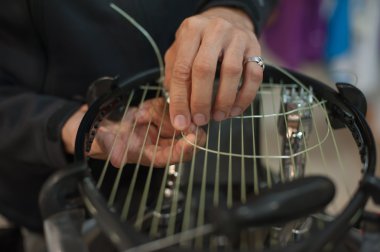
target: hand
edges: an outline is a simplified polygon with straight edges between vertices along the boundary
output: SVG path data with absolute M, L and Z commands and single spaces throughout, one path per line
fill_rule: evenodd
M 165 62 L 166 66 L 164 83 L 170 94 L 170 117 L 173 125 L 178 131 L 188 128 L 192 121 L 197 125 L 203 125 L 209 122 L 211 116 L 215 121 L 220 121 L 231 116 L 236 116 L 242 113 L 251 103 L 255 96 L 262 79 L 263 71 L 259 65 L 252 63 L 243 65 L 244 59 L 248 56 L 261 56 L 261 51 L 258 41 L 253 31 L 253 26 L 248 16 L 242 10 L 220 7 L 208 10 L 198 15 L 185 19 L 177 31 L 175 41 L 165 54 Z M 221 64 L 220 81 L 214 104 L 212 102 L 213 85 L 218 60 Z M 239 90 L 240 77 L 244 78 Z
M 170 156 L 170 164 L 181 162 L 181 155 L 184 162 L 191 159 L 193 152 L 193 144 L 204 145 L 206 136 L 205 132 L 199 128 L 197 135 L 195 124 L 184 132 L 186 139 L 182 138 L 179 132 L 175 131 L 171 124 L 167 111 L 164 111 L 165 100 L 161 97 L 144 102 L 139 108 L 134 107 L 129 109 L 122 123 L 108 120 L 104 120 L 98 130 L 90 151 L 87 155 L 93 158 L 106 160 L 110 154 L 110 163 L 116 167 L 121 167 L 127 163 L 135 163 L 139 162 L 143 165 L 149 166 L 153 163 L 154 167 L 165 167 Z M 79 118 L 83 111 L 79 111 L 73 115 L 73 121 L 66 123 L 66 125 L 80 125 L 75 121 Z M 172 145 L 173 135 L 175 135 L 173 146 Z M 74 148 L 67 148 L 68 151 Z M 161 125 L 161 131 L 158 130 Z

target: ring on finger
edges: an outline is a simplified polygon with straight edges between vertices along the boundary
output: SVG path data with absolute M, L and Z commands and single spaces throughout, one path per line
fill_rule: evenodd
M 265 67 L 265 66 L 263 58 L 259 56 L 248 56 L 250 57 L 246 57 L 243 63 L 244 64 L 248 63 L 249 62 L 254 62 L 258 64 L 264 71 Z

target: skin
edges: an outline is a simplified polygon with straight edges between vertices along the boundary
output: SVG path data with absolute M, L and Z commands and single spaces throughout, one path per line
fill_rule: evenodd
M 162 116 L 162 107 L 165 102 L 161 99 L 154 99 L 146 102 L 138 108 L 132 108 L 121 125 L 121 132 L 117 140 L 111 156 L 111 163 L 118 168 L 125 163 L 134 163 L 138 161 L 142 149 L 141 163 L 145 165 L 153 164 L 157 167 L 165 166 L 170 154 L 173 164 L 180 160 L 182 148 L 184 161 L 190 159 L 193 151 L 193 142 L 203 146 L 206 138 L 205 133 L 200 129 L 196 140 L 195 127 L 207 124 L 211 118 L 217 121 L 241 114 L 251 103 L 255 96 L 262 79 L 263 72 L 259 65 L 252 63 L 243 64 L 245 57 L 261 55 L 260 47 L 254 32 L 253 24 L 247 15 L 242 11 L 237 9 L 221 7 L 216 7 L 184 20 L 176 32 L 175 41 L 165 54 L 165 77 L 164 84 L 170 95 L 169 115 Z M 88 155 L 94 158 L 105 159 L 110 151 L 119 126 L 109 121 L 100 127 L 96 138 Z M 75 137 L 81 120 L 87 110 L 87 106 L 83 106 L 71 116 L 62 128 L 62 139 L 66 152 L 73 153 Z M 212 97 L 215 75 L 218 61 L 221 65 L 218 88 L 214 101 Z M 174 131 L 178 135 L 180 130 L 184 132 L 186 139 L 176 138 L 172 153 L 170 146 Z M 150 120 L 148 139 L 144 145 L 143 141 Z M 164 118 L 163 129 L 158 136 L 158 129 L 161 124 L 161 118 Z M 130 126 L 137 121 L 136 128 L 132 133 Z M 122 162 L 127 149 L 126 160 Z M 157 141 L 157 153 L 154 154 Z M 127 145 L 130 138 L 132 144 Z
M 170 115 L 173 126 L 178 130 L 187 129 L 192 122 L 198 125 L 206 125 L 211 118 L 218 121 L 241 114 L 251 103 L 255 96 L 262 79 L 263 70 L 255 63 L 243 64 L 244 59 L 249 56 L 261 55 L 260 47 L 254 32 L 253 26 L 248 16 L 243 12 L 237 9 L 219 7 L 210 9 L 198 15 L 185 19 L 177 31 L 175 41 L 165 54 L 165 83 L 170 95 Z M 219 61 L 221 65 L 219 88 L 212 105 L 212 93 L 217 64 Z M 242 85 L 239 90 L 239 83 L 243 76 Z
M 181 161 L 187 161 L 191 159 L 193 152 L 194 145 L 204 145 L 206 140 L 206 133 L 201 129 L 193 125 L 183 132 L 184 138 L 180 136 L 181 132 L 175 130 L 171 124 L 168 113 L 164 106 L 166 101 L 162 98 L 155 98 L 144 102 L 140 107 L 130 107 L 121 123 L 108 120 L 103 120 L 98 130 L 90 151 L 87 155 L 93 158 L 106 160 L 110 155 L 110 161 L 112 165 L 118 168 L 123 166 L 128 163 L 140 163 L 147 166 L 154 165 L 154 167 L 165 167 L 170 156 L 170 163 L 177 163 Z M 87 106 L 82 106 L 72 117 L 74 123 L 65 123 L 63 133 L 68 135 L 63 137 L 73 142 L 64 145 L 71 148 L 65 150 L 71 154 L 74 150 L 74 138 L 69 138 L 77 132 L 80 122 L 87 110 Z M 173 135 L 176 136 L 172 145 Z

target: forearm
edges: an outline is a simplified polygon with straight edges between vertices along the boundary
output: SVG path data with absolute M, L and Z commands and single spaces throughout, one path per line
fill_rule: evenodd
M 68 101 L 52 96 L 38 95 L 34 93 L 22 91 L 19 89 L 7 87 L 0 87 L 0 104 L 1 126 L 0 136 L 2 140 L 0 143 L 0 155 L 5 155 L 9 158 L 28 164 L 39 164 L 54 168 L 58 168 L 64 166 L 67 162 L 66 158 L 67 156 L 61 140 L 61 130 L 66 119 L 79 107 L 79 103 Z

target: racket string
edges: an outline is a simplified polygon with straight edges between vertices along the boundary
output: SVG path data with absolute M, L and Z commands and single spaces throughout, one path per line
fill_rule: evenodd
M 292 166 L 298 165 L 296 159 L 301 156 L 305 163 L 310 162 L 310 152 L 315 149 L 319 150 L 324 172 L 329 172 L 323 146 L 328 138 L 333 138 L 335 148 L 342 172 L 344 169 L 337 145 L 333 136 L 333 130 L 326 111 L 323 101 L 316 100 L 297 110 L 286 110 L 283 103 L 277 101 L 284 88 L 283 84 L 270 83 L 261 86 L 257 99 L 260 104 L 258 111 L 251 105 L 244 115 L 221 122 L 215 122 L 213 128 L 216 132 L 211 132 L 211 124 L 207 124 L 206 146 L 198 146 L 197 142 L 193 143 L 194 151 L 191 162 L 183 162 L 184 150 L 182 145 L 179 163 L 175 165 L 171 164 L 171 155 L 169 156 L 161 182 L 154 208 L 146 208 L 151 188 L 152 176 L 157 145 L 155 147 L 153 159 L 148 171 L 136 216 L 130 216 L 130 207 L 133 203 L 140 164 L 149 129 L 152 125 L 150 120 L 145 135 L 138 162 L 134 170 L 128 171 L 120 167 L 109 201 L 110 206 L 114 204 L 116 197 L 123 172 L 134 172 L 121 213 L 121 220 L 126 221 L 133 220 L 136 228 L 142 231 L 145 225 L 149 226 L 149 234 L 153 237 L 168 237 L 205 224 L 210 221 L 206 215 L 206 211 L 210 206 L 208 199 L 208 184 L 212 178 L 211 202 L 214 207 L 221 207 L 226 206 L 230 208 L 237 204 L 245 203 L 250 194 L 259 194 L 262 187 L 270 187 L 275 181 L 276 176 L 283 182 L 289 179 L 285 174 L 285 159 L 290 160 Z M 290 127 L 287 116 L 291 113 L 296 113 L 300 118 L 306 110 L 310 110 L 311 118 L 306 126 L 304 120 L 299 121 L 299 131 L 304 132 L 312 127 L 317 143 L 310 143 L 309 138 L 303 137 L 300 149 L 294 148 L 289 138 L 284 138 L 280 133 L 272 134 L 280 129 L 272 125 L 278 125 L 278 120 L 283 120 L 285 127 Z M 184 240 L 180 243 L 184 246 L 201 248 L 205 246 L 215 250 L 224 243 L 223 238 L 212 235 L 208 237 L 198 237 L 191 241 Z M 240 234 L 241 248 L 256 246 L 247 242 L 252 234 L 248 231 Z M 325 130 L 321 130 L 316 118 L 318 112 L 325 119 L 327 126 Z M 260 150 L 256 144 L 256 129 L 260 123 L 262 141 Z M 282 148 L 284 141 L 288 141 L 290 154 L 284 154 Z M 239 173 L 239 193 L 235 192 L 234 182 L 238 177 Z M 155 88 L 144 88 L 144 97 L 139 103 L 146 101 L 146 93 Z M 200 186 L 195 181 L 198 174 L 195 170 L 201 170 Z M 239 143 L 240 153 L 236 153 L 235 142 Z M 171 149 L 176 138 L 176 132 L 173 133 Z M 164 114 L 161 119 L 158 136 L 161 131 Z M 223 177 L 223 166 L 227 171 L 227 177 Z M 227 183 L 226 189 L 222 189 L 223 180 Z M 163 219 L 166 224 L 163 232 L 162 224 Z M 252 179 L 248 179 L 247 174 L 252 174 Z M 240 162 L 240 169 L 234 166 Z M 226 146 L 221 143 L 228 139 Z M 220 201 L 226 193 L 225 201 Z M 195 139 L 198 139 L 198 127 Z M 201 166 L 197 167 L 199 158 Z M 163 113 L 167 111 L 166 104 Z M 125 109 L 129 109 L 128 102 Z M 272 113 L 277 110 L 281 113 Z M 266 170 L 263 176 L 262 169 Z M 197 186 L 201 188 L 194 191 Z
M 138 172 L 140 167 L 141 163 L 140 164 L 142 158 L 145 145 L 148 136 L 150 125 L 151 127 L 151 119 L 150 117 L 148 124 L 147 129 L 144 135 L 143 144 L 140 151 L 137 163 L 136 162 L 135 168 L 133 172 L 133 176 L 129 187 L 127 195 L 125 199 L 121 213 L 121 220 L 125 221 L 127 218 L 129 212 L 133 194 L 137 179 Z M 118 169 L 124 169 L 125 165 L 127 161 L 127 157 L 131 140 L 133 138 L 129 137 L 127 144 L 127 147 L 123 155 L 122 167 Z M 143 92 L 142 97 L 140 101 L 139 106 L 144 102 L 147 95 L 148 89 L 148 88 L 143 87 Z M 133 127 L 130 136 L 135 133 L 135 130 L 137 125 L 137 121 L 138 120 L 134 119 Z M 120 172 L 124 172 L 121 170 L 117 171 Z
M 138 230 L 142 227 L 145 210 L 146 205 L 148 196 L 149 187 L 151 183 L 152 175 L 158 147 L 160 137 L 162 128 L 164 122 L 164 118 L 167 112 L 167 103 L 164 103 L 162 114 L 160 121 L 160 125 L 159 127 L 155 145 L 154 148 L 152 160 L 150 165 L 148 174 L 143 192 L 142 199 L 141 199 L 137 217 L 135 224 L 135 226 Z M 149 131 L 149 127 L 151 124 L 151 120 L 147 129 L 147 133 Z M 156 99 L 158 97 L 159 93 L 159 91 L 157 91 L 156 95 Z

